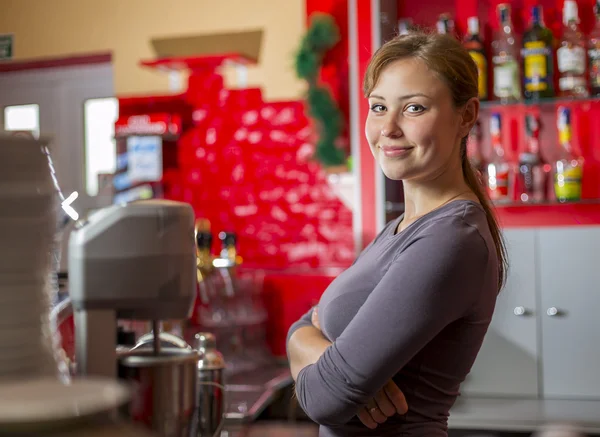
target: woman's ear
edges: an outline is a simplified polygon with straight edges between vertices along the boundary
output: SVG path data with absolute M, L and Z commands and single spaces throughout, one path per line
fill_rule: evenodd
M 464 137 L 468 135 L 478 119 L 480 103 L 478 98 L 472 98 L 467 101 L 464 107 L 462 113 L 462 118 L 460 126 L 460 138 Z

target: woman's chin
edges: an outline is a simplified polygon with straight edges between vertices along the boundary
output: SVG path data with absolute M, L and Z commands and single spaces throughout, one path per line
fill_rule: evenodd
M 408 173 L 405 169 L 391 168 L 386 166 L 382 166 L 382 171 L 387 178 L 391 180 L 396 180 L 398 181 L 406 179 L 408 177 Z

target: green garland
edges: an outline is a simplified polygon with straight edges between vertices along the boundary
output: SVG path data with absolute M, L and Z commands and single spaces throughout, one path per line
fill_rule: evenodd
M 306 34 L 301 41 L 301 45 L 296 55 L 295 66 L 297 76 L 308 82 L 307 100 L 309 116 L 316 122 L 319 134 L 316 146 L 316 158 L 325 166 L 338 166 L 346 163 L 345 152 L 337 147 L 335 143 L 343 131 L 344 122 L 341 112 L 327 88 L 319 85 L 318 80 L 319 73 L 325 53 L 338 43 L 340 39 L 339 30 L 332 16 L 320 13 L 311 16 L 310 25 Z

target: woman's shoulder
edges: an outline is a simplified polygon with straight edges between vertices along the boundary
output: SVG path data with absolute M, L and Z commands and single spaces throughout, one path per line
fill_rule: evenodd
M 485 210 L 479 203 L 468 200 L 460 200 L 451 203 L 424 218 L 420 225 L 413 235 L 413 239 L 427 238 L 431 240 L 431 244 L 436 245 L 441 248 L 447 246 L 456 248 L 467 247 L 482 254 L 489 252 L 493 244 Z

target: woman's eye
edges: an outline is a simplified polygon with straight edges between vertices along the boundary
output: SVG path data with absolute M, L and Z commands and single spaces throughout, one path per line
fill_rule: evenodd
M 386 107 L 380 104 L 372 104 L 370 108 L 372 112 L 380 113 L 381 112 L 385 111 Z
M 406 107 L 406 110 L 410 113 L 419 113 L 424 111 L 426 109 L 421 105 L 415 104 L 411 104 Z

